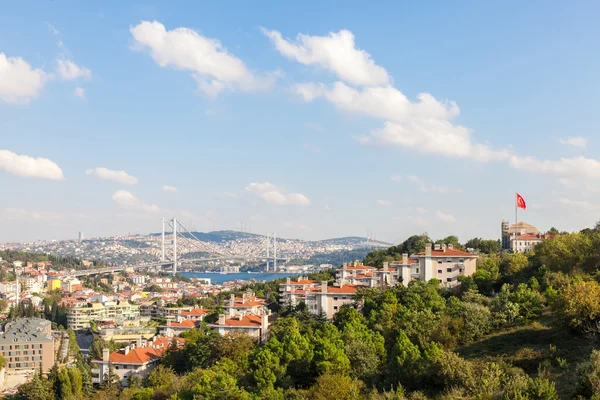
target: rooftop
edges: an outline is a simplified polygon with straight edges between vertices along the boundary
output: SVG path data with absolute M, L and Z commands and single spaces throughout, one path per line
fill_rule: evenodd
M 6 325 L 5 332 L 0 335 L 0 344 L 31 342 L 53 342 L 53 337 L 49 334 L 51 322 L 47 320 L 38 318 L 20 318 L 13 322 Z

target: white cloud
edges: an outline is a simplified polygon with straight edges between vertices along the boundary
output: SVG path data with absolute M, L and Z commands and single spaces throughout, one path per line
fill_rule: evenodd
M 436 211 L 436 217 L 440 220 L 444 222 L 447 222 L 452 223 L 456 222 L 456 218 L 453 215 L 444 213 L 440 211 Z
M 312 203 L 305 195 L 298 193 L 287 193 L 285 189 L 272 184 L 268 182 L 263 183 L 251 183 L 246 186 L 245 190 L 261 198 L 268 203 L 279 205 L 287 205 L 308 206 Z
M 385 200 L 376 200 L 376 203 L 378 206 L 387 207 L 391 206 L 393 204 L 389 201 Z
M 594 159 L 586 158 L 582 156 L 571 158 L 561 158 L 558 160 L 540 160 L 534 157 L 512 156 L 509 161 L 510 165 L 514 168 L 534 173 L 543 173 L 563 178 L 562 183 L 569 183 L 567 179 L 590 179 L 588 180 L 600 179 L 600 162 Z
M 222 195 L 223 197 L 230 198 L 237 198 L 239 197 L 237 193 L 231 192 L 223 192 Z
M 430 153 L 462 158 L 469 158 L 480 161 L 504 160 L 510 155 L 506 150 L 492 150 L 489 145 L 473 142 L 469 128 L 454 124 L 450 121 L 459 114 L 460 110 L 455 102 L 440 102 L 428 93 L 422 93 L 417 96 L 418 102 L 412 102 L 397 89 L 391 86 L 370 87 L 360 90 L 348 86 L 342 82 L 335 82 L 331 87 L 321 84 L 300 84 L 292 88 L 308 102 L 320 97 L 324 97 L 338 108 L 353 114 L 361 114 L 380 119 L 387 120 L 382 128 L 374 130 L 367 135 L 358 136 L 357 140 L 362 144 L 382 145 L 387 146 L 392 145 L 423 153 Z
M 79 66 L 72 61 L 63 59 L 58 59 L 57 61 L 59 77 L 64 80 L 73 80 L 78 79 L 84 77 L 88 78 L 92 76 L 92 72 L 87 68 Z
M 84 88 L 78 87 L 76 87 L 73 92 L 74 96 L 75 96 L 84 100 L 86 99 L 85 92 Z
M 61 221 L 64 217 L 64 215 L 59 213 L 54 212 L 40 211 L 34 211 L 28 210 L 21 208 L 5 208 L 0 215 L 0 220 L 9 220 L 24 221 L 28 222 L 35 221 L 54 222 Z
M 163 185 L 162 187 L 162 191 L 165 192 L 177 192 L 177 188 L 173 186 L 167 185 Z
M 260 77 L 251 72 L 241 60 L 228 52 L 217 39 L 208 38 L 189 28 L 181 27 L 168 31 L 163 24 L 157 21 L 144 21 L 136 26 L 130 27 L 130 31 L 135 41 L 133 48 L 137 50 L 148 49 L 152 58 L 161 67 L 170 67 L 180 70 L 189 71 L 198 84 L 199 89 L 208 95 L 215 96 L 225 89 L 232 90 L 252 91 L 269 89 L 276 81 L 278 73 L 270 73 L 266 76 Z
M 145 204 L 129 191 L 120 190 L 113 193 L 112 200 L 116 202 L 122 209 L 138 210 L 150 212 L 160 212 L 160 208 L 153 204 Z
M 16 176 L 55 180 L 59 180 L 64 179 L 62 169 L 54 162 L 46 158 L 36 158 L 25 155 L 19 155 L 7 150 L 0 150 L 0 168 Z
M 0 100 L 9 103 L 23 104 L 28 102 L 39 95 L 45 83 L 47 75 L 44 71 L 38 68 L 35 69 L 23 59 L 19 57 L 7 57 L 4 53 L 0 53 Z
M 585 148 L 587 145 L 587 140 L 583 137 L 569 137 L 566 139 L 560 139 L 560 143 L 565 145 L 569 145 L 575 147 L 581 148 Z
M 298 34 L 295 43 L 284 39 L 279 31 L 262 29 L 263 33 L 270 38 L 276 49 L 287 58 L 293 59 L 305 65 L 319 66 L 332 72 L 345 81 L 358 85 L 382 85 L 390 83 L 390 78 L 386 70 L 374 62 L 366 51 L 356 48 L 353 33 L 347 30 L 342 30 L 337 33 L 332 32 L 327 36 L 313 36 Z
M 106 168 L 102 167 L 98 167 L 94 169 L 90 169 L 86 170 L 86 175 L 95 177 L 104 180 L 110 181 L 121 184 L 134 185 L 138 183 L 138 179 L 122 170 L 110 170 Z
M 437 185 L 429 184 L 421 178 L 414 176 L 408 176 L 408 180 L 418 185 L 421 192 L 447 193 L 461 193 L 464 191 L 459 188 L 454 188 L 446 186 Z
M 583 200 L 574 200 L 566 198 L 561 198 L 557 200 L 560 204 L 572 209 L 579 211 L 584 210 L 591 211 L 595 211 L 600 209 L 600 205 Z

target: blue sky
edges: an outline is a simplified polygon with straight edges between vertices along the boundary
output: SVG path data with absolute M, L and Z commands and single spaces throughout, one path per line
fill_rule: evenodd
M 597 118 L 600 62 L 598 5 L 591 2 L 406 2 L 373 4 L 367 9 L 359 2 L 257 3 L 157 2 L 23 2 L 3 3 L 0 7 L 0 223 L 0 241 L 74 238 L 80 230 L 88 237 L 160 230 L 160 218 L 175 215 L 198 230 L 239 229 L 242 222 L 253 232 L 308 239 L 365 234 L 369 230 L 380 239 L 396 243 L 414 233 L 427 232 L 435 238 L 455 233 L 463 240 L 476 236 L 498 238 L 501 219 L 514 219 L 514 191 L 521 193 L 529 203 L 521 218 L 541 228 L 576 230 L 592 225 L 600 216 L 599 122 Z

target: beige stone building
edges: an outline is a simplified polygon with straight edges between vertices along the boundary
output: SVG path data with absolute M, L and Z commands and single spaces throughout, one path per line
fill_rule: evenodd
M 51 324 L 48 320 L 37 318 L 20 318 L 13 322 L 7 324 L 5 328 L 5 332 L 0 335 L 0 353 L 6 361 L 6 366 L 8 373 L 14 372 L 37 371 L 41 365 L 42 370 L 47 371 L 54 365 L 54 341 L 51 331 Z
M 134 320 L 140 317 L 140 310 L 139 305 L 131 304 L 126 301 L 117 302 L 113 301 L 108 301 L 104 303 L 90 303 L 84 306 L 73 307 L 69 308 L 67 315 L 67 321 L 68 327 L 74 330 L 86 329 L 90 327 L 90 321 L 105 321 L 109 320 L 121 324 L 128 320 Z

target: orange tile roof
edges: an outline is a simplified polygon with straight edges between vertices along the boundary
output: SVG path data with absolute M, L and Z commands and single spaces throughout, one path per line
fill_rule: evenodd
M 225 320 L 225 326 L 236 326 L 241 327 L 245 326 L 250 327 L 261 327 L 262 323 L 262 317 L 258 315 L 250 314 L 252 315 L 246 315 L 241 318 L 241 320 L 238 318 L 230 318 Z M 222 326 L 217 324 L 212 324 L 215 326 Z
M 522 235 L 521 235 L 516 239 L 525 240 L 543 240 L 545 239 L 544 235 L 526 234 Z
M 357 293 L 357 289 L 361 286 L 357 285 L 345 285 L 342 287 L 330 286 L 327 288 L 327 292 L 330 293 L 352 294 Z
M 196 326 L 193 320 L 184 320 L 180 322 L 172 321 L 171 320 L 170 327 L 194 328 Z
M 359 266 L 353 266 L 339 267 L 336 269 L 340 270 L 344 269 L 349 270 L 360 270 L 371 269 L 375 269 L 375 268 L 371 266 L 367 266 L 361 265 Z
M 209 311 L 205 309 L 195 308 L 189 311 L 181 311 L 180 315 L 190 315 L 195 316 L 195 315 L 199 316 L 204 315 L 209 313 Z
M 299 280 L 297 281 L 290 281 L 290 284 L 292 285 L 296 285 L 313 284 L 317 282 L 313 280 Z
M 116 363 L 139 364 L 141 365 L 159 359 L 169 347 L 171 343 L 171 339 L 164 337 L 156 337 L 153 343 L 147 342 L 145 347 L 137 347 L 130 350 L 126 355 L 124 350 L 121 350 L 114 352 L 109 355 L 109 362 Z M 179 347 L 185 343 L 185 339 L 179 338 L 175 338 Z M 101 362 L 101 359 L 96 359 L 95 362 Z
M 477 255 L 467 252 L 455 249 L 446 249 L 445 251 L 441 250 L 433 250 L 431 251 L 432 257 L 454 257 L 458 256 L 467 257 L 477 257 Z M 424 256 L 426 252 L 421 252 L 416 255 L 419 256 Z
M 407 265 L 414 264 L 418 263 L 418 260 L 412 258 L 408 258 L 407 263 Z M 402 260 L 397 260 L 399 261 L 393 261 L 390 265 L 390 267 L 396 265 L 404 265 Z

